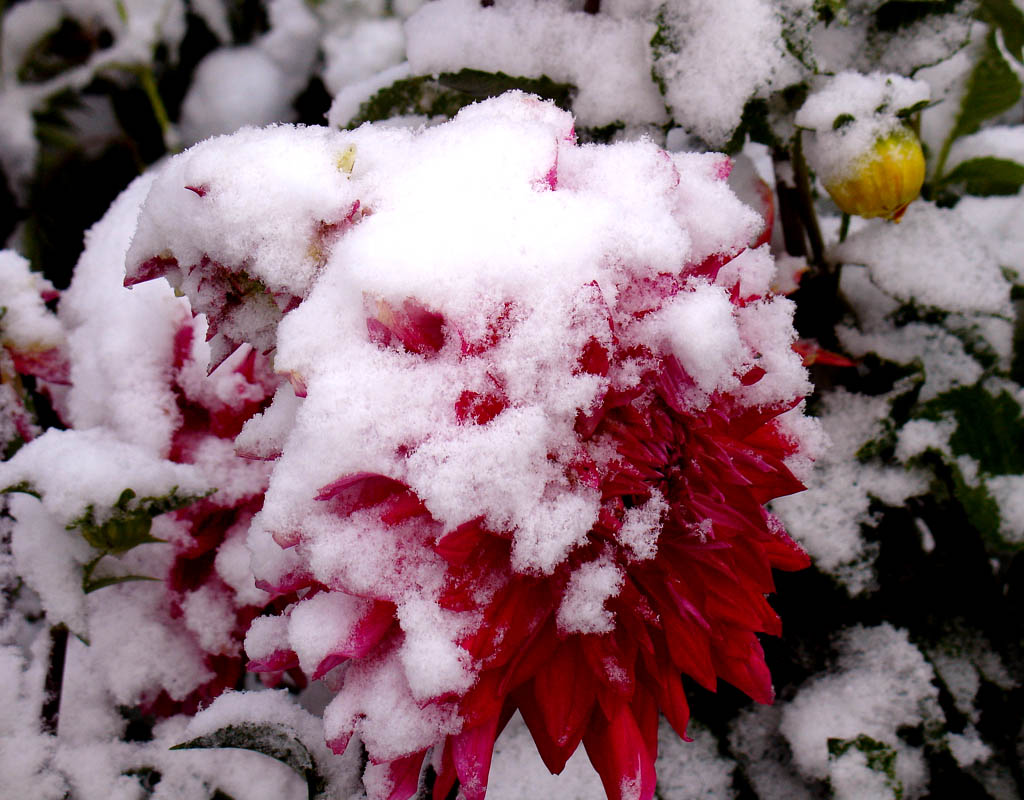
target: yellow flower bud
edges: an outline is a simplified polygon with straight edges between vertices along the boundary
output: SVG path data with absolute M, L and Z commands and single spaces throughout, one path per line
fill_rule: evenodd
M 908 206 L 919 194 L 925 175 L 925 160 L 919 140 L 909 128 L 900 128 L 876 140 L 870 151 L 859 158 L 841 179 L 825 183 L 825 187 L 836 204 L 843 212 L 868 218 L 880 216 L 898 223 Z

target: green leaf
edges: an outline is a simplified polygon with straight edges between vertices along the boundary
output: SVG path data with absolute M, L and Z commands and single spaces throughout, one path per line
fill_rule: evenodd
M 442 86 L 465 94 L 476 100 L 499 96 L 507 91 L 517 89 L 552 101 L 563 110 L 570 110 L 577 88 L 570 84 L 557 83 L 546 76 L 535 78 L 509 76 L 501 71 L 493 73 L 470 69 L 463 69 L 456 73 L 443 73 L 438 76 L 438 81 Z
M 984 121 L 1007 110 L 1017 102 L 1021 94 L 1021 82 L 999 52 L 993 38 L 990 34 L 984 53 L 969 77 L 966 91 L 961 103 L 960 111 L 948 142 L 976 131 Z
M 151 535 L 152 520 L 157 516 L 185 507 L 212 493 L 208 492 L 203 495 L 178 495 L 176 486 L 166 494 L 158 497 L 145 497 L 136 499 L 136 492 L 128 487 L 122 492 L 107 518 L 97 523 L 94 505 L 89 505 L 83 514 L 66 525 L 68 530 L 78 529 L 85 540 L 103 554 L 122 554 L 141 544 L 164 541 Z
M 659 4 L 655 17 L 655 32 L 649 42 L 652 59 L 651 75 L 660 92 L 664 96 L 668 89 L 663 70 L 659 62 L 667 56 L 677 54 L 681 51 L 679 40 L 670 20 L 668 7 L 666 3 Z
M 1024 50 L 1024 12 L 1011 0 L 981 0 L 982 16 L 991 24 L 998 28 L 1003 34 L 1003 39 L 1007 49 L 1018 61 L 1022 61 L 1022 50 Z
M 886 778 L 885 782 L 893 792 L 894 797 L 898 800 L 903 796 L 904 791 L 902 783 L 896 776 L 895 770 L 897 755 L 896 750 L 891 746 L 866 735 L 862 734 L 853 739 L 846 740 L 838 738 L 828 738 L 827 745 L 830 760 L 835 760 L 843 756 L 852 749 L 856 750 L 864 754 L 869 769 L 883 774 Z
M 283 725 L 268 723 L 242 723 L 237 725 L 228 725 L 210 734 L 173 746 L 171 750 L 223 748 L 237 748 L 251 750 L 271 757 L 287 765 L 306 780 L 310 800 L 326 796 L 327 784 L 308 748 L 296 737 L 291 729 Z
M 123 576 L 114 576 L 97 579 L 83 580 L 83 593 L 88 594 L 102 588 L 123 583 L 141 581 L 159 581 L 159 579 L 150 576 L 136 575 L 125 575 Z
M 87 594 L 102 588 L 124 582 L 157 579 L 147 576 L 135 575 L 113 576 L 93 579 L 92 574 L 101 559 L 108 555 L 120 555 L 142 544 L 165 542 L 151 534 L 152 521 L 155 517 L 184 507 L 212 494 L 215 489 L 200 495 L 179 495 L 175 486 L 163 496 L 137 498 L 137 494 L 131 487 L 123 490 L 114 504 L 108 517 L 101 522 L 96 521 L 95 505 L 90 504 L 81 515 L 66 525 L 67 530 L 78 530 L 87 543 L 99 553 L 94 558 L 83 566 L 82 589 Z
M 898 109 L 896 115 L 901 119 L 907 119 L 916 113 L 930 107 L 938 104 L 938 101 L 921 100 L 905 108 Z
M 0 494 L 15 493 L 21 493 L 28 494 L 38 499 L 42 498 L 41 494 L 27 481 L 22 481 L 4 488 L 0 490 Z
M 473 100 L 457 92 L 443 88 L 431 76 L 422 76 L 399 80 L 379 90 L 361 105 L 358 114 L 349 121 L 347 127 L 353 129 L 366 122 L 378 121 L 397 116 L 413 114 L 431 117 L 440 116 L 451 117 Z
M 0 455 L 0 461 L 6 461 L 12 458 L 19 449 L 27 443 L 20 434 L 15 433 L 13 438 L 3 444 L 3 451 Z M 2 490 L 1 493 L 9 490 Z
M 941 180 L 943 185 L 964 183 L 967 194 L 980 196 L 1003 195 L 1015 195 L 1024 183 L 1024 165 L 1011 160 L 992 157 L 978 157 L 960 163 Z
M 464 69 L 456 73 L 443 73 L 437 77 L 421 76 L 399 80 L 377 92 L 361 105 L 358 114 L 346 125 L 350 130 L 366 122 L 386 119 L 396 116 L 413 114 L 431 117 L 442 116 L 451 118 L 463 107 L 479 100 L 499 95 L 514 88 L 552 100 L 561 107 L 568 110 L 575 95 L 576 88 L 569 84 L 559 84 L 547 77 L 531 78 L 510 76 L 502 72 L 490 73 L 477 70 Z
M 978 384 L 967 387 L 959 387 L 944 393 L 923 405 L 915 417 L 937 421 L 952 413 L 958 425 L 949 442 L 954 455 L 967 455 L 977 460 L 981 470 L 990 475 L 1024 474 L 1024 419 L 1021 415 L 1021 407 L 1008 391 L 993 396 Z
M 962 507 L 970 524 L 979 534 L 989 550 L 1000 551 L 1021 546 L 1007 542 L 1000 533 L 1001 525 L 1001 517 L 998 504 L 988 491 L 983 481 L 976 486 L 968 484 L 957 464 L 950 464 L 950 470 L 954 497 Z

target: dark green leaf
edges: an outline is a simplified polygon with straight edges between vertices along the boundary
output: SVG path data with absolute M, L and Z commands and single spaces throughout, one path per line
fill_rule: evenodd
M 507 91 L 517 89 L 552 101 L 564 110 L 571 110 L 571 105 L 577 89 L 569 84 L 556 83 L 546 76 L 538 78 L 514 77 L 501 72 L 492 73 L 470 69 L 464 69 L 456 73 L 442 73 L 438 78 L 438 82 L 443 86 L 463 93 L 477 100 L 498 96 Z
M 980 196 L 1001 195 L 1015 195 L 1024 183 L 1024 165 L 1011 160 L 992 157 L 979 157 L 962 162 L 942 179 L 942 184 L 965 184 L 965 189 L 968 194 Z
M 1004 42 L 1008 50 L 1018 61 L 1022 61 L 1022 49 L 1024 49 L 1024 12 L 1011 0 L 981 0 L 982 16 L 1002 32 Z
M 568 84 L 559 84 L 544 76 L 537 78 L 513 77 L 500 72 L 494 73 L 465 69 L 455 73 L 443 73 L 437 77 L 422 76 L 399 80 L 377 92 L 360 106 L 359 112 L 346 126 L 351 129 L 364 123 L 407 114 L 452 117 L 463 107 L 484 98 L 496 96 L 514 88 L 552 100 L 562 108 L 568 109 L 575 94 L 575 87 Z
M 864 443 L 854 455 L 860 463 L 865 463 L 876 458 L 887 459 L 894 453 L 898 438 L 896 427 L 890 418 L 881 419 L 882 433 Z
M 938 421 L 951 412 L 958 426 L 949 441 L 954 455 L 967 455 L 977 460 L 982 471 L 990 475 L 1024 474 L 1024 419 L 1021 415 L 1021 405 L 1006 391 L 994 396 L 978 385 L 953 389 L 942 394 L 925 404 L 915 416 Z
M 41 495 L 38 491 L 34 489 L 28 481 L 22 481 L 4 488 L 0 490 L 0 494 L 15 493 L 21 493 L 28 494 L 41 500 Z
M 116 507 L 121 510 L 126 510 L 128 502 L 129 502 L 136 497 L 135 491 L 127 487 L 121 494 L 115 504 Z
M 952 480 L 953 494 L 962 507 L 971 525 L 979 534 L 988 547 L 997 551 L 1006 549 L 1008 543 L 1000 536 L 1001 518 L 998 504 L 988 491 L 983 482 L 974 487 L 966 481 L 960 469 L 955 464 L 950 466 Z
M 400 80 L 381 89 L 360 105 L 359 113 L 348 123 L 347 128 L 353 129 L 366 122 L 378 121 L 396 116 L 413 114 L 431 117 L 439 116 L 452 117 L 460 109 L 474 100 L 456 91 L 446 89 L 440 85 L 429 75 Z
M 729 140 L 722 149 L 727 153 L 732 154 L 739 152 L 742 148 L 748 136 L 752 141 L 772 147 L 782 147 L 783 143 L 776 135 L 772 127 L 772 121 L 773 117 L 767 100 L 757 98 L 747 102 L 744 108 L 739 125 Z M 786 91 L 781 94 L 786 95 L 792 92 Z M 778 98 L 784 103 L 786 98 Z
M 170 750 L 222 748 L 237 748 L 251 750 L 271 757 L 287 765 L 306 780 L 310 799 L 324 795 L 327 785 L 311 753 L 289 727 L 270 723 L 242 723 L 223 727 L 210 734 L 173 746 Z
M 836 117 L 832 126 L 833 130 L 837 130 L 842 128 L 855 121 L 855 117 L 847 112 Z
M 579 126 L 576 127 L 577 138 L 580 143 L 591 143 L 606 144 L 611 143 L 616 135 L 625 129 L 625 124 L 619 120 L 615 122 L 604 126 L 587 127 Z

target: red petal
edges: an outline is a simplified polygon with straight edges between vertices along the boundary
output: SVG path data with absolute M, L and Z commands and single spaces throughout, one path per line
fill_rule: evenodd
M 484 800 L 495 739 L 498 731 L 499 718 L 497 714 L 493 718 L 482 724 L 464 731 L 452 738 L 452 753 L 460 785 L 461 794 L 465 800 Z
M 458 777 L 454 761 L 452 749 L 452 740 L 449 738 L 445 740 L 441 763 L 441 768 L 436 777 L 433 789 L 433 800 L 446 800 Z
M 249 660 L 246 667 L 249 672 L 279 672 L 299 666 L 299 661 L 297 656 L 292 650 L 281 649 L 272 652 L 268 655 L 258 659 Z
M 478 517 L 459 526 L 446 534 L 432 548 L 450 564 L 458 566 L 466 562 L 484 534 L 484 530 L 482 526 L 483 517 Z
M 345 642 L 326 656 L 320 663 L 311 677 L 314 681 L 321 678 L 329 671 L 350 658 L 361 658 L 366 656 L 387 634 L 395 623 L 395 605 L 386 601 L 374 601 L 370 610 L 358 622 Z
M 401 482 L 383 475 L 363 472 L 344 476 L 322 488 L 316 497 L 317 500 L 329 503 L 330 510 L 338 516 L 344 517 L 358 510 L 378 505 L 393 495 L 408 488 Z
M 70 385 L 70 364 L 65 354 L 58 347 L 40 351 L 23 351 L 9 350 L 16 372 L 22 375 L 31 375 L 56 384 L 65 385 Z
M 391 761 L 388 765 L 388 777 L 392 788 L 387 800 L 407 800 L 415 794 L 418 788 L 419 775 L 425 755 L 425 751 Z
M 563 643 L 556 651 L 545 667 L 538 671 L 533 682 L 534 694 L 543 717 L 544 724 L 552 740 L 568 757 L 578 746 L 591 715 L 596 697 L 594 680 L 590 671 L 585 665 L 577 642 L 569 640 Z
M 560 774 L 569 758 L 579 744 L 579 740 L 573 739 L 562 745 L 555 741 L 546 725 L 542 706 L 535 697 L 533 681 L 519 688 L 513 695 L 513 699 L 530 731 L 538 752 L 548 770 L 553 774 Z
M 518 653 L 509 663 L 504 677 L 499 687 L 499 693 L 503 695 L 507 694 L 533 677 L 543 664 L 549 660 L 560 643 L 554 623 L 549 620 L 539 625 L 519 649 Z
M 648 753 L 652 760 L 656 759 L 658 750 L 658 737 L 659 717 L 658 706 L 655 699 L 655 695 L 642 684 L 638 684 L 631 703 L 632 712 Z
M 504 397 L 496 394 L 482 394 L 465 389 L 460 395 L 455 405 L 455 412 L 457 420 L 462 424 L 470 420 L 479 425 L 483 425 L 492 420 L 508 407 L 508 402 Z
M 584 347 L 583 351 L 579 359 L 579 364 L 582 371 L 589 374 L 605 376 L 609 373 L 610 363 L 608 350 L 599 342 L 595 338 L 591 338 Z
M 123 283 L 126 288 L 166 275 L 169 271 L 178 267 L 178 263 L 175 257 L 171 256 L 158 255 L 145 260 L 128 271 Z
M 774 695 L 770 673 L 765 663 L 763 651 L 759 641 L 753 632 L 729 626 L 722 625 L 715 642 L 714 661 L 716 671 L 724 679 L 759 703 L 768 704 L 773 703 Z
M 648 751 L 636 721 L 628 704 L 622 703 L 617 713 L 608 721 L 603 715 L 595 714 L 591 725 L 583 740 L 589 759 L 601 778 L 608 800 L 652 800 L 656 786 L 653 754 Z
M 670 612 L 663 614 L 662 622 L 672 661 L 679 670 L 691 676 L 702 686 L 710 691 L 716 691 L 717 678 L 710 650 L 711 639 L 708 633 L 696 623 L 677 614 Z
M 691 741 L 686 732 L 690 714 L 687 699 L 684 691 L 680 672 L 672 663 L 665 651 L 665 646 L 660 646 L 658 655 L 645 661 L 654 678 L 651 683 L 654 689 L 658 705 L 668 721 L 679 736 L 686 741 Z

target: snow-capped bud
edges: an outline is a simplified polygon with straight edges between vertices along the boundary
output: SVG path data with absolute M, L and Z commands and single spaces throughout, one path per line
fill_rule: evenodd
M 874 144 L 837 177 L 824 183 L 826 189 L 838 207 L 845 213 L 869 218 L 881 217 L 898 222 L 911 202 L 918 196 L 924 179 L 925 163 L 921 145 L 913 131 L 906 127 L 900 127 L 874 140 Z

